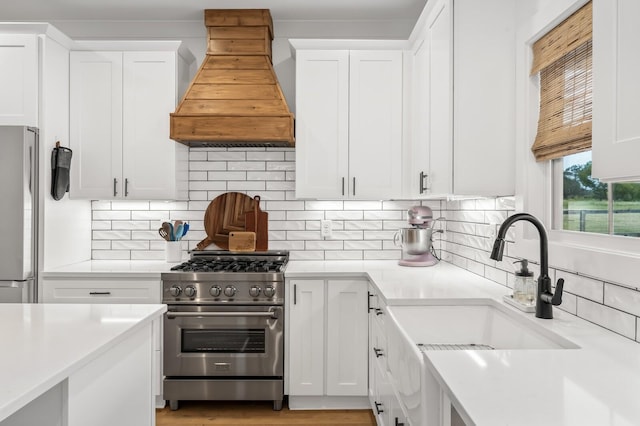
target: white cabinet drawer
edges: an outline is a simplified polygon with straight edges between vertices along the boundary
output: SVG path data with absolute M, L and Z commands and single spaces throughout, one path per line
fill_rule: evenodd
M 151 279 L 145 280 L 103 278 L 105 279 L 69 279 L 59 280 L 47 279 L 43 280 L 42 299 L 43 303 L 161 303 L 161 288 L 160 281 Z

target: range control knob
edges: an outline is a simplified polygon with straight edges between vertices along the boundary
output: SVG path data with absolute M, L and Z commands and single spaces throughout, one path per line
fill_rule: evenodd
M 265 296 L 270 298 L 274 296 L 275 294 L 275 288 L 272 286 L 266 286 L 264 290 L 264 294 Z
M 236 293 L 236 289 L 234 286 L 228 285 L 230 286 L 226 286 L 224 290 L 224 295 L 228 297 L 233 297 Z
M 222 291 L 220 286 L 219 286 L 215 285 L 217 286 L 212 286 L 209 291 L 210 295 L 214 297 L 218 297 L 220 296 Z
M 174 285 L 170 287 L 169 290 L 170 295 L 174 297 L 178 297 L 182 292 L 182 288 L 181 287 L 177 285 Z
M 254 298 L 259 296 L 261 292 L 261 287 L 256 285 L 254 285 L 249 289 L 249 293 L 251 297 L 255 297 Z
M 192 298 L 196 295 L 197 291 L 195 287 L 193 286 L 187 286 L 184 291 L 185 295 L 190 298 Z

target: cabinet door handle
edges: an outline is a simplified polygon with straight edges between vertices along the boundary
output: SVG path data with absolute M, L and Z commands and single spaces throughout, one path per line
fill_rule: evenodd
M 92 295 L 111 295 L 111 292 L 109 291 L 93 291 L 88 294 Z
M 376 358 L 382 357 L 384 355 L 382 349 L 376 348 L 374 346 L 373 350 L 376 356 Z
M 125 178 L 125 182 L 124 195 L 126 198 L 128 195 L 128 178 Z
M 345 194 L 345 179 L 346 178 L 342 177 L 342 196 L 346 195 Z
M 425 173 L 421 171 L 419 177 L 419 193 L 422 194 L 424 193 L 425 188 L 424 183 Z
M 380 408 L 381 406 L 382 408 L 383 404 L 376 401 L 374 401 L 374 403 L 377 415 L 378 414 L 380 414 L 384 412 L 384 410 Z
M 356 194 L 356 179 L 357 178 L 353 177 L 353 196 L 357 195 Z
M 384 312 L 383 313 L 382 309 L 378 308 L 375 308 L 376 314 L 377 315 L 382 315 Z
M 294 306 L 297 302 L 297 285 L 295 284 L 294 283 L 293 296 Z
M 115 178 L 113 178 L 113 195 L 114 197 L 117 196 L 117 179 Z
M 371 298 L 375 295 L 368 291 L 368 301 L 367 299 L 368 312 L 369 312 L 375 308 L 371 307 Z
M 395 417 L 395 422 L 394 426 L 404 426 L 404 423 L 403 422 L 399 422 L 399 418 L 397 417 Z

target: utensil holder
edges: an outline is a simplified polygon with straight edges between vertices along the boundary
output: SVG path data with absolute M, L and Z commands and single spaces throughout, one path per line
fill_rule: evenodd
M 182 262 L 182 250 L 181 241 L 167 241 L 165 247 L 165 256 L 166 262 L 171 263 Z

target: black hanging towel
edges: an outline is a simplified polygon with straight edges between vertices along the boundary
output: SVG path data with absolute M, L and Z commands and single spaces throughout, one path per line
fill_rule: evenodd
M 60 142 L 56 142 L 56 147 L 53 149 L 51 159 L 52 174 L 51 193 L 52 197 L 56 200 L 62 199 L 65 193 L 70 191 L 69 190 L 70 168 L 72 155 L 72 150 L 68 148 L 60 146 Z

